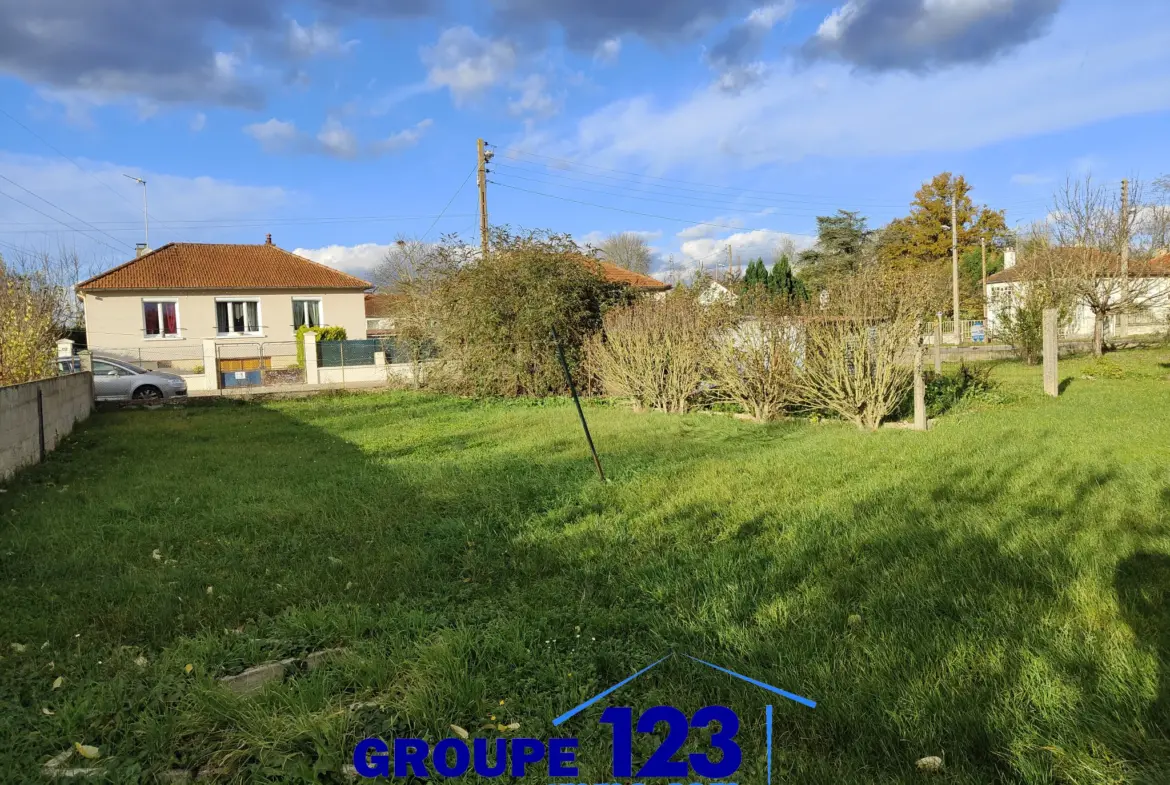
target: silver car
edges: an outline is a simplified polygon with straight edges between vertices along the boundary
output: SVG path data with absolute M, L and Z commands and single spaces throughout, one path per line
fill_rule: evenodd
M 166 399 L 187 395 L 187 381 L 177 374 L 144 369 L 121 358 L 95 355 L 92 359 L 94 392 L 95 400 L 149 400 Z M 63 357 L 58 359 L 58 370 L 65 373 L 76 372 L 81 369 L 80 357 Z

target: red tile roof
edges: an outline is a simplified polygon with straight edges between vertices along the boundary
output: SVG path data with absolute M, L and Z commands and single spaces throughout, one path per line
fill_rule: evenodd
M 393 316 L 396 308 L 406 301 L 406 297 L 400 294 L 388 293 L 375 293 L 365 295 L 365 314 L 367 318 L 385 318 Z
M 667 291 L 671 289 L 671 285 L 662 282 L 649 276 L 628 270 L 609 262 L 597 260 L 601 270 L 602 277 L 607 281 L 613 283 L 625 283 L 635 289 L 646 291 Z
M 78 291 L 133 290 L 169 291 L 174 290 L 250 290 L 275 289 L 316 290 L 363 290 L 371 287 L 370 283 L 291 253 L 269 243 L 255 245 L 235 244 L 170 243 L 78 284 Z
M 1141 278 L 1170 277 L 1170 254 L 1165 254 L 1153 259 L 1145 261 L 1137 260 L 1131 260 L 1129 264 L 1129 276 Z M 1022 280 L 1021 276 L 1026 272 L 1017 266 L 988 276 L 986 284 L 1010 283 Z M 1120 256 L 1112 261 L 1117 265 L 1118 274 L 1120 275 Z

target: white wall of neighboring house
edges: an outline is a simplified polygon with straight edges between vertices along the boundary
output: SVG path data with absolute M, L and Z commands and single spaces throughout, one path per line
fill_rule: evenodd
M 293 298 L 320 298 L 322 326 L 345 326 L 348 339 L 365 339 L 367 335 L 364 292 L 254 291 L 183 291 L 91 292 L 84 294 L 84 319 L 89 347 L 107 350 L 136 350 L 169 346 L 201 347 L 203 339 L 215 339 L 220 342 L 271 342 L 294 341 Z M 260 332 L 255 335 L 224 337 L 217 334 L 216 302 L 220 299 L 255 300 L 259 302 Z M 145 332 L 144 301 L 174 300 L 177 304 L 177 318 L 179 333 L 177 337 L 148 337 Z
M 1144 313 L 1129 315 L 1128 334 L 1137 335 L 1157 333 L 1166 329 L 1170 315 L 1170 279 L 1166 278 L 1136 279 L 1136 285 L 1148 286 L 1143 299 L 1148 300 L 1149 306 Z M 1005 308 L 1010 308 L 1022 294 L 1025 283 L 1019 282 L 1004 283 L 989 283 L 986 288 L 988 304 L 988 332 L 993 336 L 1001 324 L 1001 316 Z M 1094 333 L 1095 316 L 1083 303 L 1078 303 L 1072 314 L 1071 322 L 1064 333 L 1065 337 L 1090 338 Z M 1111 323 L 1107 328 L 1107 333 L 1112 332 L 1114 327 Z

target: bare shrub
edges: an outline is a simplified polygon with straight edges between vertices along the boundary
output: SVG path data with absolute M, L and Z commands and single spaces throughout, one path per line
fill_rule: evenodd
M 833 281 L 826 304 L 808 310 L 803 320 L 794 378 L 795 397 L 805 408 L 822 411 L 828 410 L 866 430 L 876 430 L 884 419 L 896 410 L 912 385 L 912 352 L 917 339 L 917 321 L 929 301 L 929 292 L 920 290 L 910 277 L 868 269 Z
M 631 305 L 611 309 L 605 316 L 603 334 L 594 336 L 588 344 L 589 365 L 604 391 L 609 395 L 632 399 L 637 406 L 675 413 L 686 413 L 701 390 L 712 330 L 717 326 L 720 312 L 717 308 L 700 305 L 697 299 L 688 293 L 677 293 L 660 300 L 644 299 Z
M 799 347 L 801 330 L 797 321 L 791 315 L 775 309 L 759 308 L 731 326 L 713 331 L 709 361 L 716 399 L 737 404 L 758 421 L 770 421 L 783 415 L 786 409 L 796 403 L 796 353 Z

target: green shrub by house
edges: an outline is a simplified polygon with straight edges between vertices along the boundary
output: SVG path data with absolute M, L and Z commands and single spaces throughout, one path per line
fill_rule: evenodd
M 338 341 L 347 339 L 347 333 L 345 328 L 341 326 L 317 327 L 311 327 L 307 325 L 303 325 L 296 330 L 297 354 L 297 367 L 303 368 L 305 364 L 304 339 L 305 334 L 311 332 L 315 334 L 317 341 Z

